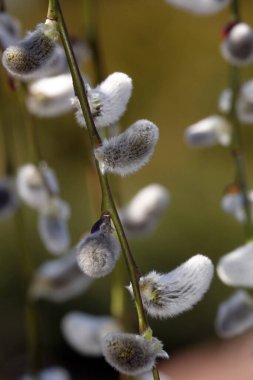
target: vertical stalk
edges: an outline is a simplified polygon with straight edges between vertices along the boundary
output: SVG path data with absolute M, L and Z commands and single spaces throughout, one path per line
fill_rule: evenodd
M 242 137 L 241 131 L 241 127 L 240 123 L 238 119 L 236 107 L 237 100 L 240 94 L 240 70 L 238 67 L 231 65 L 230 70 L 230 86 L 232 94 L 231 107 L 228 117 L 233 127 L 231 148 L 231 152 L 235 165 L 235 171 L 236 181 L 239 185 L 240 190 L 242 195 L 244 212 L 245 212 L 245 218 L 244 227 L 246 239 L 253 239 L 253 227 L 252 212 L 250 203 L 248 197 L 248 187 L 246 169 L 245 160 Z M 234 21 L 239 21 L 240 16 L 239 13 L 239 0 L 233 0 L 231 4 L 231 16 Z
M 41 358 L 40 343 L 39 338 L 38 315 L 37 305 L 34 301 L 30 300 L 27 292 L 25 295 L 25 305 L 24 309 L 25 318 L 26 340 L 28 355 L 28 364 L 29 370 L 32 374 L 36 374 L 37 370 L 40 368 Z M 15 213 L 15 226 L 18 248 L 18 252 L 20 252 L 20 264 L 25 285 L 25 289 L 27 290 L 33 273 L 33 261 L 31 257 L 31 252 L 29 246 L 22 207 L 21 205 Z M 4 135 L 4 141 L 7 167 L 6 168 L 7 174 L 13 175 L 17 166 L 16 148 L 15 141 L 15 134 L 13 130 L 13 120 L 10 120 L 10 116 L 11 112 L 8 108 L 8 100 L 4 102 L 6 95 L 3 91 L 0 85 L 0 99 L 5 103 L 1 105 L 3 110 L 1 122 L 3 127 Z
M 121 223 L 117 212 L 111 192 L 107 176 L 102 174 L 97 161 L 96 162 L 96 167 L 99 178 L 100 185 L 102 193 L 102 210 L 106 210 L 110 212 L 121 246 L 123 255 L 128 269 L 130 280 L 132 284 L 136 308 L 138 316 L 139 328 L 140 333 L 143 334 L 148 329 L 150 329 L 143 306 L 139 286 L 139 278 L 140 274 L 132 254 Z M 72 76 L 75 93 L 79 100 L 83 114 L 85 119 L 92 148 L 94 149 L 96 146 L 101 144 L 101 139 L 97 131 L 91 114 L 85 89 L 75 57 L 73 53 L 64 19 L 59 0 L 49 0 L 48 18 L 49 18 L 57 21 L 60 34 Z M 155 367 L 154 372 L 157 380 L 159 378 L 159 373 Z

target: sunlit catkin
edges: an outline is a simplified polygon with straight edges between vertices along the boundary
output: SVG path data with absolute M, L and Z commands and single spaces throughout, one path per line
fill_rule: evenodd
M 157 338 L 145 339 L 143 336 L 139 335 L 123 333 L 108 333 L 102 341 L 102 348 L 106 361 L 117 370 L 122 373 L 133 376 L 146 372 L 152 369 L 154 366 L 158 357 L 166 359 L 168 358 L 168 354 L 163 349 L 163 345 Z
M 103 141 L 102 146 L 95 149 L 94 153 L 96 158 L 99 162 L 100 166 L 102 172 L 110 172 L 124 176 L 135 172 L 145 165 L 148 162 L 152 155 L 159 136 L 159 131 L 156 125 L 147 120 L 138 120 L 123 133 L 119 135 Z
M 10 46 L 3 52 L 2 61 L 3 65 L 9 74 L 22 80 L 30 80 L 35 79 L 44 74 L 44 69 L 47 72 L 48 67 L 54 59 L 54 55 L 56 47 L 57 32 L 56 31 L 56 21 L 48 21 L 44 24 L 38 24 L 35 31 L 29 33 L 23 40 L 19 41 L 16 45 Z
M 132 80 L 127 74 L 116 72 L 107 77 L 103 82 L 93 89 L 86 83 L 87 96 L 94 121 L 97 128 L 107 127 L 116 123 L 121 117 L 125 111 L 132 92 Z M 73 106 L 77 109 L 76 116 L 77 121 L 81 126 L 85 127 L 86 123 L 81 109 L 79 100 L 76 96 L 73 100 Z
M 209 288 L 213 275 L 213 265 L 209 258 L 199 254 L 189 259 L 174 270 L 166 274 L 160 274 L 154 271 L 140 278 L 140 290 L 143 302 L 143 305 L 147 312 L 149 314 L 154 317 L 163 318 L 172 317 L 192 308 L 195 304 L 201 300 Z M 132 295 L 132 286 L 130 285 L 128 289 Z

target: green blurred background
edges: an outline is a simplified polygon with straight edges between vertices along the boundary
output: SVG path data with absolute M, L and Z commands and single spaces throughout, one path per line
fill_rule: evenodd
M 220 30 L 229 17 L 228 10 L 214 16 L 198 18 L 171 8 L 162 0 L 97 0 L 97 17 L 100 46 L 107 74 L 117 71 L 125 72 L 133 79 L 134 91 L 121 125 L 125 128 L 138 119 L 148 118 L 160 127 L 160 139 L 151 163 L 135 174 L 121 180 L 122 197 L 125 203 L 141 188 L 150 183 L 158 182 L 170 189 L 171 203 L 157 231 L 147 239 L 130 242 L 134 254 L 144 273 L 153 269 L 162 272 L 168 271 L 196 253 L 206 254 L 216 264 L 220 256 L 228 252 L 244 242 L 243 229 L 229 216 L 224 214 L 219 205 L 224 187 L 233 180 L 234 174 L 233 162 L 227 149 L 217 147 L 201 150 L 193 150 L 185 145 L 183 135 L 186 127 L 204 117 L 217 113 L 217 99 L 221 90 L 226 87 L 229 79 L 229 68 L 219 54 Z M 87 136 L 75 123 L 73 113 L 66 117 L 48 120 L 37 120 L 39 137 L 45 159 L 56 172 L 61 186 L 61 196 L 71 204 L 72 211 L 70 226 L 73 246 L 91 225 L 89 202 L 85 177 L 85 162 L 88 152 Z M 22 280 L 19 243 L 15 234 L 14 217 L 0 224 L 1 257 L 0 274 L 0 329 L 2 380 L 15 368 L 21 370 L 24 361 L 25 337 L 23 314 L 24 285 Z M 59 319 L 68 310 L 81 310 L 96 314 L 108 313 L 110 293 L 109 289 L 111 277 L 99 280 L 82 296 L 60 305 L 44 301 L 39 303 L 43 322 L 42 331 L 43 348 L 46 353 L 45 361 L 49 363 L 65 363 L 68 357 L 77 366 L 85 365 L 88 372 L 90 362 L 73 353 L 63 341 L 59 329 Z M 156 336 L 162 339 L 169 353 L 173 353 L 175 349 L 207 339 L 213 339 L 215 335 L 213 326 L 217 305 L 233 291 L 223 285 L 216 277 L 203 301 L 192 310 L 174 319 L 162 321 L 150 321 Z M 23 31 L 32 30 L 37 23 L 45 21 L 47 0 L 6 0 L 8 10 L 22 21 Z M 26 208 L 25 213 L 26 229 L 32 253 L 36 266 L 50 257 L 45 251 L 38 237 L 36 213 Z M 82 2 L 78 0 L 63 0 L 62 4 L 70 35 L 84 37 Z M 23 135 L 23 126 L 14 102 L 9 97 L 10 122 L 15 121 L 15 139 L 18 144 L 20 164 L 29 161 Z M 250 184 L 253 170 L 252 140 L 253 132 L 251 127 L 243 127 L 243 134 Z M 252 23 L 252 3 L 244 0 L 242 12 L 245 20 Z M 250 79 L 252 68 L 242 70 L 242 79 Z M 130 313 L 134 313 L 133 307 L 129 303 Z

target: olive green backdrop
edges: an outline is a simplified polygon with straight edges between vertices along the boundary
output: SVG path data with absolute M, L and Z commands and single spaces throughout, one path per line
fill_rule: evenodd
M 162 272 L 168 271 L 196 253 L 206 254 L 216 263 L 221 255 L 228 252 L 244 242 L 242 227 L 220 209 L 220 201 L 224 187 L 233 180 L 234 169 L 231 155 L 226 149 L 219 147 L 198 150 L 194 150 L 186 146 L 183 138 L 184 130 L 189 124 L 217 112 L 217 99 L 220 92 L 228 84 L 228 66 L 219 55 L 220 31 L 229 16 L 227 10 L 215 16 L 198 18 L 171 8 L 162 0 L 97 0 L 97 16 L 100 45 L 107 73 L 118 71 L 126 72 L 133 80 L 134 91 L 122 123 L 124 128 L 138 119 L 148 118 L 160 127 L 160 139 L 151 163 L 135 174 L 121 180 L 122 198 L 126 202 L 141 188 L 152 182 L 157 182 L 167 187 L 171 194 L 171 203 L 159 228 L 153 235 L 143 240 L 131 242 L 134 254 L 144 273 L 153 269 Z M 75 122 L 71 113 L 66 117 L 49 120 L 37 120 L 39 136 L 45 160 L 55 169 L 59 179 L 62 197 L 71 204 L 72 212 L 70 223 L 72 243 L 76 243 L 83 232 L 91 226 L 90 211 L 85 179 L 85 162 L 88 152 L 88 146 L 85 134 Z M 2 360 L 7 368 L 22 366 L 24 353 L 24 331 L 22 306 L 24 286 L 22 281 L 19 244 L 15 234 L 14 218 L 0 224 L 1 257 L 0 274 L 0 340 L 3 344 Z M 214 337 L 213 323 L 218 303 L 233 292 L 215 277 L 210 290 L 202 302 L 191 311 L 171 320 L 151 321 L 156 335 L 163 340 L 169 353 L 188 344 Z M 43 345 L 48 362 L 64 362 L 68 356 L 78 366 L 84 359 L 75 356 L 63 341 L 59 331 L 59 321 L 64 312 L 75 309 L 100 314 L 109 312 L 110 277 L 97 281 L 83 296 L 61 305 L 41 302 Z M 22 20 L 24 30 L 31 29 L 39 22 L 43 22 L 46 15 L 47 2 L 30 0 L 6 0 L 8 10 Z M 84 33 L 81 0 L 66 0 L 61 2 L 71 35 L 83 37 Z M 38 238 L 35 212 L 25 209 L 25 216 L 27 234 L 36 265 L 51 257 L 44 250 Z M 253 127 L 243 127 L 249 182 L 252 183 L 253 159 L 252 149 Z M 12 117 L 15 121 L 20 163 L 28 159 L 22 131 L 23 127 L 14 105 Z M 252 24 L 252 5 L 250 1 L 242 1 L 244 18 Z M 252 71 L 252 67 L 243 70 L 242 77 L 250 80 Z M 129 313 L 135 313 L 131 303 Z

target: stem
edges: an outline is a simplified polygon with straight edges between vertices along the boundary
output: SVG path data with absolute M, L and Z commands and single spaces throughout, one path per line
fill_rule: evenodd
M 36 127 L 33 119 L 31 115 L 27 112 L 25 104 L 26 89 L 26 85 L 25 84 L 21 84 L 19 89 L 18 90 L 18 99 L 20 107 L 23 122 L 24 122 L 25 129 L 28 145 L 29 153 L 29 157 L 31 157 L 34 164 L 38 164 L 38 162 L 42 161 L 42 155 L 38 137 Z
M 250 202 L 248 198 L 248 187 L 246 169 L 242 138 L 240 121 L 238 119 L 236 107 L 237 100 L 240 94 L 240 71 L 238 67 L 232 66 L 231 65 L 230 84 L 232 94 L 231 107 L 228 117 L 233 127 L 231 149 L 231 153 L 234 160 L 236 172 L 236 181 L 239 185 L 240 190 L 242 195 L 244 212 L 245 212 L 245 221 L 244 223 L 245 235 L 247 239 L 253 239 L 253 229 L 252 212 Z M 239 4 L 238 0 L 233 0 L 231 6 L 231 11 L 232 15 L 235 19 L 239 19 Z
M 239 0 L 232 0 L 231 5 L 231 15 L 234 20 L 238 21 L 240 20 L 239 5 Z
M 31 374 L 35 375 L 41 367 L 41 346 L 39 330 L 39 316 L 37 303 L 29 297 L 28 290 L 33 273 L 33 261 L 31 258 L 31 252 L 27 238 L 27 232 L 25 229 L 25 224 L 23 212 L 21 206 L 17 211 L 15 217 L 17 235 L 18 235 L 19 250 L 20 250 L 22 254 L 20 258 L 21 263 L 23 268 L 23 274 L 25 281 L 26 289 L 25 308 L 26 330 L 27 340 L 28 362 L 28 367 Z
M 6 11 L 5 2 L 4 0 L 0 0 L 0 12 L 5 12 Z
M 112 219 L 120 241 L 123 254 L 128 268 L 129 274 L 133 289 L 138 316 L 139 326 L 140 333 L 144 333 L 149 327 L 143 307 L 139 286 L 139 271 L 133 257 L 121 223 L 117 212 L 111 192 L 107 176 L 101 173 L 98 162 L 96 160 L 96 167 L 99 178 L 100 185 L 102 193 L 102 210 L 106 210 L 110 212 Z M 63 16 L 60 5 L 59 0 L 49 0 L 49 9 L 48 13 L 52 19 L 56 20 L 58 23 L 59 30 L 69 65 L 72 76 L 75 92 L 78 97 L 84 116 L 87 126 L 89 138 L 93 149 L 99 144 L 101 144 L 101 139 L 96 129 L 89 106 L 87 96 L 77 63 L 69 40 L 68 34 Z

